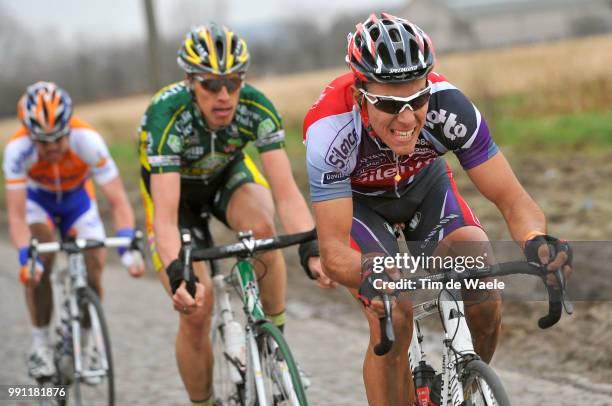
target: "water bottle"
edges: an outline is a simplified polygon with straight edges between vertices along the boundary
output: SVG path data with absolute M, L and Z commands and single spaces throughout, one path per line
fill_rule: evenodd
M 418 366 L 413 371 L 413 376 L 416 393 L 416 405 L 421 406 L 430 406 L 430 398 L 431 386 L 435 377 L 435 370 L 428 364 L 424 361 L 420 361 Z
M 442 379 L 442 374 L 437 374 L 434 379 L 431 387 L 430 400 L 430 405 L 433 406 L 439 406 L 441 402 Z
M 233 361 L 234 367 L 230 368 L 230 376 L 233 383 L 239 383 L 243 380 L 241 372 L 243 370 L 246 363 L 246 348 L 244 331 L 241 325 L 236 321 L 233 320 L 226 323 L 224 327 L 225 345 L 227 353 L 231 360 Z

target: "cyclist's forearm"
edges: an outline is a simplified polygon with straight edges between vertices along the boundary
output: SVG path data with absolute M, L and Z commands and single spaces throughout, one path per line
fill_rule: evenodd
M 27 246 L 30 244 L 31 234 L 28 226 L 25 220 L 24 216 L 9 216 L 9 230 L 12 242 L 16 248 L 19 248 Z
M 321 256 L 323 268 L 326 275 L 336 282 L 351 288 L 358 288 L 361 282 L 361 254 L 347 245 L 340 242 L 330 242 L 326 243 L 321 243 Z
M 508 226 L 508 228 L 513 239 L 518 242 L 522 241 L 529 232 L 536 231 L 546 232 L 546 220 L 544 214 L 540 208 L 526 192 L 524 195 L 516 199 L 509 205 L 505 208 L 500 206 L 500 209 Z
M 113 223 L 116 230 L 124 229 L 129 228 L 134 228 L 134 215 L 132 210 L 129 204 L 126 199 L 124 203 L 118 205 L 112 208 Z
M 298 192 L 292 196 L 277 203 L 277 209 L 281 222 L 286 233 L 295 233 L 308 231 L 314 228 L 314 222 L 312 216 L 304 199 L 301 194 Z
M 6 200 L 5 200 L 8 217 L 9 227 L 9 232 L 13 243 L 17 249 L 29 245 L 31 236 L 30 230 L 26 220 L 26 189 L 12 190 L 8 189 L 5 191 L 6 195 Z
M 101 187 L 111 207 L 114 227 L 117 230 L 134 227 L 134 215 L 122 182 L 120 177 L 117 177 L 103 185 Z
M 154 227 L 155 239 L 155 248 L 164 266 L 167 267 L 173 260 L 177 259 L 181 247 L 180 240 L 180 234 L 177 226 L 166 223 L 156 223 Z

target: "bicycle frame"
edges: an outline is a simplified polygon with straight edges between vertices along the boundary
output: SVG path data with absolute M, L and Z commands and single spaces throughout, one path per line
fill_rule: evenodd
M 243 304 L 243 310 L 247 320 L 245 327 L 245 343 L 251 367 L 246 369 L 245 384 L 245 396 L 246 404 L 253 405 L 258 398 L 252 386 L 247 383 L 254 382 L 256 392 L 261 394 L 265 393 L 262 369 L 253 325 L 259 321 L 265 319 L 265 315 L 259 299 L 259 291 L 253 265 L 248 258 L 239 258 L 234 271 L 228 277 L 219 273 L 213 276 L 213 284 L 215 288 L 216 300 L 219 307 L 217 313 L 221 323 L 225 325 L 233 320 L 233 316 L 229 296 L 226 290 L 226 282 L 240 286 L 239 294 Z M 259 406 L 267 406 L 265 398 L 262 394 L 259 398 Z M 212 331 L 217 328 L 214 326 Z
M 464 303 L 455 295 L 460 295 L 460 291 L 443 290 L 439 298 L 418 304 L 413 306 L 413 334 L 409 349 L 410 366 L 415 366 L 426 357 L 421 345 L 423 338 L 419 322 L 430 315 L 440 312 L 442 325 L 446 335 L 443 340 L 444 348 L 442 356 L 442 372 L 441 405 L 447 405 L 460 406 L 464 402 L 462 385 L 457 367 L 462 364 L 477 356 L 473 346 L 471 334 L 465 318 Z M 489 398 L 490 404 L 492 401 L 491 396 L 486 394 Z M 450 332 L 452 336 L 448 337 Z
M 60 298 L 59 289 L 53 289 L 54 306 L 57 310 L 68 304 L 68 323 L 72 339 L 72 353 L 75 379 L 99 376 L 104 376 L 109 368 L 106 350 L 103 344 L 103 337 L 98 334 L 93 338 L 101 352 L 101 369 L 97 371 L 89 371 L 85 374 L 83 370 L 81 351 L 81 323 L 79 319 L 79 306 L 77 292 L 87 286 L 87 272 L 83 250 L 99 246 L 114 247 L 135 245 L 141 237 L 140 233 L 135 240 L 123 237 L 116 237 L 108 238 L 103 241 L 92 241 L 80 239 L 64 243 L 54 242 L 40 243 L 34 238 L 31 242 L 31 257 L 33 258 L 40 254 L 64 251 L 67 255 L 67 270 L 62 271 L 56 266 L 52 272 L 54 286 L 62 289 L 63 298 Z M 99 319 L 91 317 L 92 331 L 100 332 Z M 66 322 L 56 317 L 57 326 L 61 329 Z M 32 261 L 31 273 L 34 273 L 34 266 Z M 56 316 L 60 316 L 58 311 Z

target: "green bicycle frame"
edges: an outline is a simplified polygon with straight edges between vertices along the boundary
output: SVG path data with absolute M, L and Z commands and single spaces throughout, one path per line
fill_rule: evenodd
M 237 271 L 234 276 L 239 279 L 238 281 L 241 288 L 241 295 L 248 314 L 255 321 L 266 319 L 259 297 L 259 291 L 254 268 L 251 262 L 246 259 L 239 259 L 236 265 Z

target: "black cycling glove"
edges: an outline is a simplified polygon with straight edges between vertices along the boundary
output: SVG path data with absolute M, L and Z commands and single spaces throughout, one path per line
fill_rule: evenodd
M 541 263 L 538 253 L 539 247 L 544 244 L 547 244 L 549 249 L 549 261 L 554 259 L 559 252 L 567 252 L 567 259 L 564 265 L 570 265 L 571 267 L 573 256 L 572 248 L 566 240 L 560 240 L 554 237 L 547 235 L 538 235 L 526 241 L 524 247 L 524 254 L 529 262 Z
M 308 262 L 309 258 L 314 257 L 320 257 L 319 245 L 317 240 L 312 240 L 300 244 L 298 250 L 300 259 L 300 263 L 305 272 L 309 278 L 314 280 L 316 279 L 310 270 L 308 266 Z
M 183 278 L 184 264 L 182 260 L 174 259 L 165 270 L 169 278 L 170 285 L 172 294 L 175 294 L 181 283 L 185 279 Z M 187 290 L 192 297 L 195 297 L 195 292 L 196 290 L 195 283 L 200 281 L 195 275 L 191 266 L 190 268 L 189 281 L 186 285 Z
M 380 282 L 375 282 L 378 280 L 385 282 L 393 281 L 386 270 L 382 272 L 376 272 L 372 271 L 373 259 L 371 256 L 362 261 L 361 283 L 358 289 L 358 298 L 362 303 L 366 307 L 371 305 L 371 301 L 385 293 L 392 295 L 396 294 L 394 292 L 390 292 L 386 289 L 376 289 L 375 284 L 381 287 L 384 285 Z

